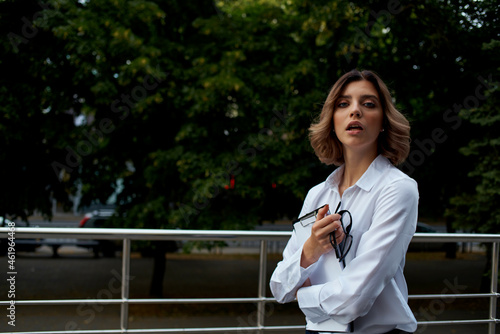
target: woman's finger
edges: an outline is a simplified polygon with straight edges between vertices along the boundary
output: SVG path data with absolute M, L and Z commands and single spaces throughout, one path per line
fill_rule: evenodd
M 345 238 L 345 234 L 343 230 L 341 224 L 338 229 L 333 233 L 335 233 L 335 237 L 337 244 L 341 243 L 344 239 Z
M 330 205 L 326 204 L 318 210 L 318 212 L 316 216 L 316 221 L 318 221 L 324 218 L 327 214 L 329 210 L 329 206 Z

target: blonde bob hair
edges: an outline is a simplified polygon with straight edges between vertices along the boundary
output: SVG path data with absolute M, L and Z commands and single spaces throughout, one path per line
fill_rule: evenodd
M 383 129 L 378 138 L 378 153 L 388 158 L 393 165 L 398 165 L 404 162 L 409 153 L 410 147 L 410 126 L 408 121 L 403 114 L 396 109 L 393 103 L 391 95 L 387 87 L 377 74 L 371 71 L 363 70 L 365 71 L 352 70 L 341 77 L 332 87 L 323 106 L 319 119 L 310 126 L 309 131 L 309 137 L 311 145 L 320 161 L 328 165 L 333 164 L 340 167 L 344 162 L 344 158 L 342 144 L 334 133 L 333 116 L 338 100 L 349 83 L 365 80 L 371 82 L 377 91 L 381 102 L 383 113 Z

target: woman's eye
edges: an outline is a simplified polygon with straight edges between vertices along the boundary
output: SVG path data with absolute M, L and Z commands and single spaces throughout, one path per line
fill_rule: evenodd
M 347 107 L 348 105 L 348 103 L 346 102 L 340 102 L 339 104 L 338 102 L 338 107 L 343 108 Z
M 365 102 L 364 105 L 369 108 L 374 108 L 376 105 L 374 103 L 370 102 Z

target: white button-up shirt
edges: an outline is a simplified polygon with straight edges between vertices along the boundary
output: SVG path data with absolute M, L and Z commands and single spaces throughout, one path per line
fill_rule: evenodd
M 306 287 L 300 288 L 309 276 L 314 283 L 315 271 L 323 261 L 319 261 L 306 268 L 301 267 L 300 262 L 303 244 L 294 232 L 283 253 L 283 260 L 279 262 L 271 278 L 270 285 L 274 297 L 281 303 L 290 302 L 297 298 L 299 306 L 306 316 L 307 328 L 311 329 L 318 328 L 314 325 L 329 319 L 345 324 L 353 322 L 354 332 L 371 334 L 384 333 L 395 328 L 412 333 L 417 329 L 416 319 L 408 305 L 408 291 L 403 273 L 406 251 L 416 229 L 418 210 L 418 190 L 416 182 L 391 164 L 387 159 L 379 154 L 356 184 L 345 190 L 341 198 L 338 188 L 343 172 L 344 165 L 338 168 L 322 183 L 312 188 L 307 194 L 299 218 L 327 203 L 333 211 L 341 201 L 340 210 L 349 210 L 352 215 L 352 230 L 353 242 L 352 247 L 346 257 L 346 266 L 334 280 Z M 335 252 L 331 251 L 321 256 L 335 256 Z

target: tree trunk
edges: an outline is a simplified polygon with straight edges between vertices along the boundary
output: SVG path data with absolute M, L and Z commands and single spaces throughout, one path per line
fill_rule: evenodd
M 491 292 L 491 280 L 492 274 L 491 270 L 492 264 L 492 245 L 493 244 L 490 243 L 486 244 L 486 262 L 481 281 L 480 292 L 484 293 L 488 293 Z
M 150 296 L 158 298 L 163 298 L 163 282 L 165 274 L 166 264 L 167 241 L 155 241 L 153 244 L 153 253 L 154 265 L 153 272 L 150 289 Z
M 457 248 L 457 244 L 455 243 L 446 243 L 445 246 L 446 258 L 451 259 L 455 259 L 456 257 Z M 451 217 L 447 217 L 446 222 L 446 228 L 448 233 L 455 233 L 455 229 L 453 227 L 453 221 Z

